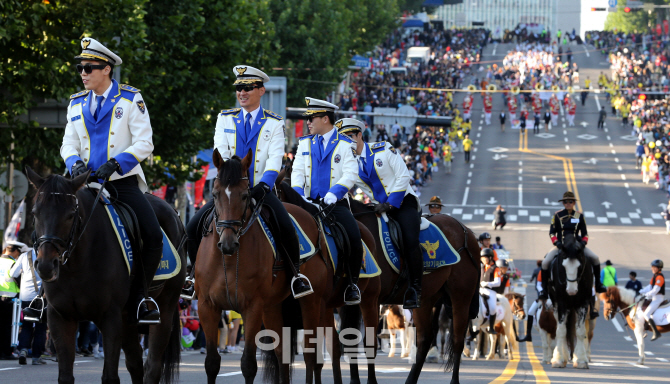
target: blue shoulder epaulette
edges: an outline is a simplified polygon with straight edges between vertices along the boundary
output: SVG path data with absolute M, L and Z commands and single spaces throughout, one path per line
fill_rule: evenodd
M 306 135 L 299 137 L 299 141 L 302 140 L 306 139 L 310 139 L 315 135 L 311 134 L 307 134 L 309 135 Z
M 85 90 L 74 94 L 70 96 L 70 99 L 74 99 L 88 94 L 90 92 L 87 90 Z
M 376 153 L 384 150 L 386 146 L 386 142 L 378 142 L 371 145 L 370 148 L 373 153 Z
M 137 93 L 141 91 L 140 90 L 136 88 L 126 84 L 120 84 L 119 87 L 121 90 L 128 91 L 133 93 Z
M 221 113 L 221 115 L 228 115 L 236 113 L 240 111 L 242 109 L 240 108 L 234 108 L 232 109 L 222 110 Z
M 264 110 L 265 114 L 269 117 L 273 118 L 277 120 L 283 120 L 283 117 L 269 110 Z

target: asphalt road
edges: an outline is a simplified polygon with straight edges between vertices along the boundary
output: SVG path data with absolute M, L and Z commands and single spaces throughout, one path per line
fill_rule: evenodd
M 596 130 L 598 106 L 606 103 L 603 95 L 590 94 L 584 107 L 578 102 L 576 127 L 563 126 L 563 115 L 559 119 L 559 125 L 536 136 L 530 132 L 521 139 L 519 130 L 500 131 L 497 116 L 504 105 L 500 96 L 494 95 L 492 126 L 482 125 L 482 99 L 476 95 L 473 107 L 473 136 L 476 150 L 469 165 L 464 164 L 462 153 L 456 153 L 452 175 L 444 175 L 442 169 L 422 191 L 421 201 L 426 204 L 431 195 L 439 195 L 447 205 L 445 212 L 461 219 L 477 233 L 488 231 L 494 236 L 499 236 L 527 280 L 535 265 L 551 246 L 548 236 L 549 219 L 558 206 L 556 202 L 568 188 L 577 191 L 590 233 L 589 247 L 603 260 L 610 259 L 619 272 L 619 284 L 625 284 L 629 270 L 636 270 L 644 285 L 650 278 L 649 261 L 664 256 L 662 252 L 668 243 L 663 221 L 658 214 L 667 200 L 665 193 L 643 184 L 635 165 L 633 141 L 618 119 L 608 117 L 606 131 Z M 606 322 L 602 318 L 597 321 L 592 348 L 592 362 L 589 370 L 555 369 L 540 363 L 542 351 L 539 339 L 521 346 L 520 360 L 463 361 L 461 372 L 462 383 L 623 383 L 670 382 L 670 336 L 666 335 L 656 342 L 646 342 L 647 359 L 645 366 L 636 366 L 637 354 L 634 337 L 619 318 L 616 322 Z M 16 383 L 57 382 L 57 362 L 50 361 L 44 366 L 20 366 L 14 361 L 0 361 L 0 383 Z M 377 359 L 377 380 L 386 383 L 404 383 L 410 368 L 409 360 L 384 356 Z M 205 383 L 204 358 L 197 350 L 182 353 L 180 383 Z M 595 85 L 599 71 L 608 69 L 608 65 L 598 52 L 586 54 L 583 46 L 573 46 L 574 58 L 579 65 L 582 80 L 589 75 Z M 78 383 L 100 382 L 102 361 L 91 358 L 76 358 L 75 376 Z M 223 355 L 219 382 L 243 383 L 238 355 Z M 420 383 L 441 383 L 450 379 L 451 373 L 444 373 L 440 364 L 427 364 L 422 371 Z M 504 231 L 492 231 L 490 225 L 492 212 L 498 203 L 508 210 L 508 224 Z M 501 59 L 511 45 L 486 47 L 483 60 Z M 303 382 L 305 378 L 304 363 L 299 355 L 295 369 L 294 382 Z M 324 371 L 324 382 L 332 382 L 332 372 L 327 361 Z M 122 383 L 131 383 L 122 361 L 120 372 Z M 534 289 L 528 286 L 529 298 L 535 299 Z M 348 365 L 343 365 L 343 374 L 348 381 Z M 362 381 L 367 378 L 365 367 L 361 367 Z M 521 291 L 525 289 L 523 281 L 515 283 Z M 457 102 L 462 102 L 462 94 L 455 97 Z

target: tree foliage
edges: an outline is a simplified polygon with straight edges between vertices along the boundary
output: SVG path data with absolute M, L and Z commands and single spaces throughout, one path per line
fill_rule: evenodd
M 650 22 L 654 22 L 656 17 L 655 12 L 649 13 L 644 10 L 635 11 L 627 13 L 622 9 L 626 6 L 627 0 L 619 0 L 618 8 L 617 12 L 612 12 L 608 14 L 605 23 L 604 29 L 608 31 L 617 31 L 627 33 L 636 33 L 647 32 Z

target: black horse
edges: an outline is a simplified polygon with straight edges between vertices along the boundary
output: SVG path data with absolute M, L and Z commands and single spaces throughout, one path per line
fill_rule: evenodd
M 84 187 L 91 171 L 70 180 L 58 175 L 43 178 L 27 167 L 28 178 L 37 188 L 34 207 L 36 236 L 48 240 L 39 242 L 35 269 L 42 279 L 46 296 L 49 302 L 47 312 L 48 325 L 57 350 L 59 369 L 58 384 L 74 383 L 73 368 L 77 327 L 80 320 L 92 320 L 103 333 L 105 353 L 102 383 L 119 384 L 118 368 L 121 348 L 125 351 L 126 366 L 134 383 L 173 383 L 178 377 L 180 357 L 180 327 L 177 307 L 181 288 L 185 275 L 185 252 L 179 247 L 182 269 L 174 276 L 150 287 L 159 307 L 169 316 L 163 316 L 162 323 L 149 326 L 149 354 L 143 367 L 138 327 L 129 325 L 126 311 L 131 280 L 117 237 L 103 205 L 95 200 L 94 192 Z M 169 239 L 177 248 L 186 234 L 177 214 L 167 203 L 152 195 L 146 195 Z M 94 204 L 98 205 L 91 215 Z
M 584 245 L 576 239 L 573 233 L 565 233 L 562 250 L 552 263 L 551 269 L 552 275 L 549 294 L 554 304 L 556 317 L 558 322 L 556 335 L 556 351 L 551 365 L 555 368 L 565 368 L 570 357 L 574 355 L 573 364 L 575 368 L 587 369 L 588 365 L 586 329 L 585 323 L 591 301 L 592 289 L 594 280 L 590 261 L 584 256 Z

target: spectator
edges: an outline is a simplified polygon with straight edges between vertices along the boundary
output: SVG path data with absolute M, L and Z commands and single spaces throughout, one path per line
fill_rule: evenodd
M 496 243 L 492 244 L 492 248 L 495 250 L 505 250 L 505 249 L 504 245 L 501 244 L 501 240 L 500 236 L 497 236 L 495 239 Z
M 14 360 L 17 358 L 13 353 L 13 348 L 11 344 L 13 304 L 12 300 L 18 296 L 19 292 L 19 287 L 15 279 L 10 276 L 10 272 L 16 261 L 23 252 L 29 249 L 25 244 L 15 241 L 8 241 L 0 257 L 0 360 Z
M 230 320 L 228 336 L 228 342 L 224 353 L 242 353 L 242 351 L 237 349 L 238 337 L 238 333 L 240 326 L 244 323 L 240 314 L 234 311 L 227 311 Z
M 466 134 L 464 139 L 463 142 L 463 148 L 465 156 L 465 162 L 468 163 L 470 162 L 470 154 L 473 143 L 471 139 L 470 140 L 469 135 Z
M 600 129 L 604 129 L 604 124 L 607 114 L 605 108 L 605 106 L 602 106 L 600 111 L 599 112 L 599 118 L 597 127 L 600 131 Z
M 624 288 L 634 290 L 636 294 L 636 296 L 639 295 L 639 291 L 642 289 L 642 285 L 640 281 L 636 280 L 637 275 L 635 271 L 631 271 L 629 274 L 629 280 Z
M 501 207 L 503 206 L 499 205 L 498 205 L 493 214 L 494 216 L 493 224 L 494 230 L 498 229 L 499 226 L 502 231 L 506 223 L 506 210 Z
M 505 130 L 506 114 L 504 110 L 502 112 L 501 110 L 500 117 L 499 115 L 500 121 L 501 131 L 505 132 L 503 131 Z
M 666 225 L 666 235 L 669 235 L 670 233 L 670 200 L 664 211 L 661 213 Z
M 606 265 L 601 272 L 601 280 L 604 286 L 606 287 L 617 286 L 618 282 L 616 270 L 609 259 L 605 263 Z
M 441 200 L 439 196 L 432 196 L 428 204 L 424 205 L 428 206 L 430 215 L 439 214 L 441 213 L 442 208 L 444 205 Z
M 42 285 L 42 279 L 35 273 L 33 265 L 36 258 L 35 251 L 31 249 L 21 255 L 10 271 L 10 276 L 14 278 L 21 278 L 20 283 L 20 293 L 21 307 L 26 308 L 37 295 Z M 27 364 L 28 350 L 31 349 L 32 363 L 34 365 L 47 364 L 41 357 L 45 349 L 47 324 L 45 323 L 32 323 L 24 321 L 19 336 L 19 364 L 23 365 Z

